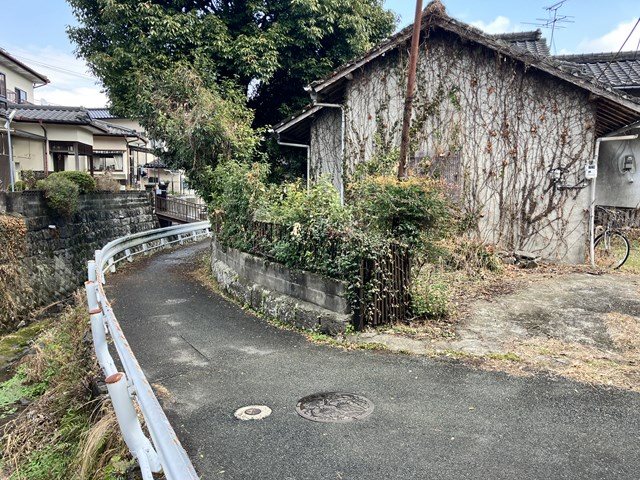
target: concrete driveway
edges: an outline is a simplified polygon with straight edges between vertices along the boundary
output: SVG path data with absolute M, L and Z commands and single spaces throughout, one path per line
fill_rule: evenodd
M 110 278 L 108 288 L 118 318 L 150 382 L 157 384 L 168 415 L 202 478 L 263 479 L 639 479 L 640 475 L 640 395 L 628 392 L 599 390 L 569 381 L 540 376 L 520 378 L 501 373 L 476 370 L 457 363 L 381 352 L 348 351 L 311 344 L 295 332 L 281 331 L 202 286 L 190 275 L 208 245 L 200 244 L 153 256 Z M 305 395 L 326 391 L 345 391 L 364 395 L 376 405 L 372 414 L 363 420 L 339 424 L 311 422 L 296 414 L 296 402 Z M 237 408 L 250 404 L 268 405 L 274 413 L 261 421 L 239 421 L 232 415 Z

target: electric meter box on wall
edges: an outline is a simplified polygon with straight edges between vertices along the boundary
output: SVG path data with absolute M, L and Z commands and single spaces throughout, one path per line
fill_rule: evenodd
M 597 163 L 593 162 L 595 163 L 590 163 L 585 165 L 584 178 L 587 180 L 591 180 L 597 178 Z

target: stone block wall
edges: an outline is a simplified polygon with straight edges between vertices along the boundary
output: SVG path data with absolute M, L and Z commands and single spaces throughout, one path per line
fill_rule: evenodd
M 271 317 L 296 326 L 332 334 L 343 332 L 352 320 L 351 308 L 347 296 L 346 284 L 340 281 L 312 273 L 287 268 L 280 264 L 230 248 L 226 248 L 217 243 L 214 238 L 212 242 L 212 271 L 214 277 L 222 289 L 247 305 Z
M 115 238 L 158 227 L 147 192 L 125 192 L 115 193 L 103 192 L 81 195 L 78 210 L 71 219 L 65 219 L 49 209 L 42 192 L 0 193 L 0 214 L 16 215 L 24 219 L 27 228 L 25 253 L 21 263 L 32 289 L 24 300 L 34 308 L 50 304 L 73 292 L 86 281 L 86 262 L 94 256 L 94 252 Z

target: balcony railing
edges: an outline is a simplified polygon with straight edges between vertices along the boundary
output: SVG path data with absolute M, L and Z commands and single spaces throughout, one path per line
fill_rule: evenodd
M 16 104 L 31 104 L 30 102 L 26 100 L 20 101 L 15 91 L 8 90 L 6 93 L 6 98 L 8 102 Z

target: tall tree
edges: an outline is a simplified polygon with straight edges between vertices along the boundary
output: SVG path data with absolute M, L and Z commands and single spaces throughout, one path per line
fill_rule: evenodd
M 393 31 L 396 19 L 392 13 L 384 9 L 383 0 L 80 0 L 68 0 L 79 22 L 79 26 L 69 28 L 69 34 L 77 46 L 77 53 L 86 59 L 94 73 L 101 79 L 115 111 L 122 114 L 141 116 L 139 86 L 133 79 L 142 75 L 157 76 L 173 68 L 176 63 L 188 64 L 205 79 L 232 80 L 246 93 L 249 106 L 255 110 L 254 126 L 272 125 L 308 102 L 303 87 L 314 79 L 324 76 L 334 68 L 360 54 Z

